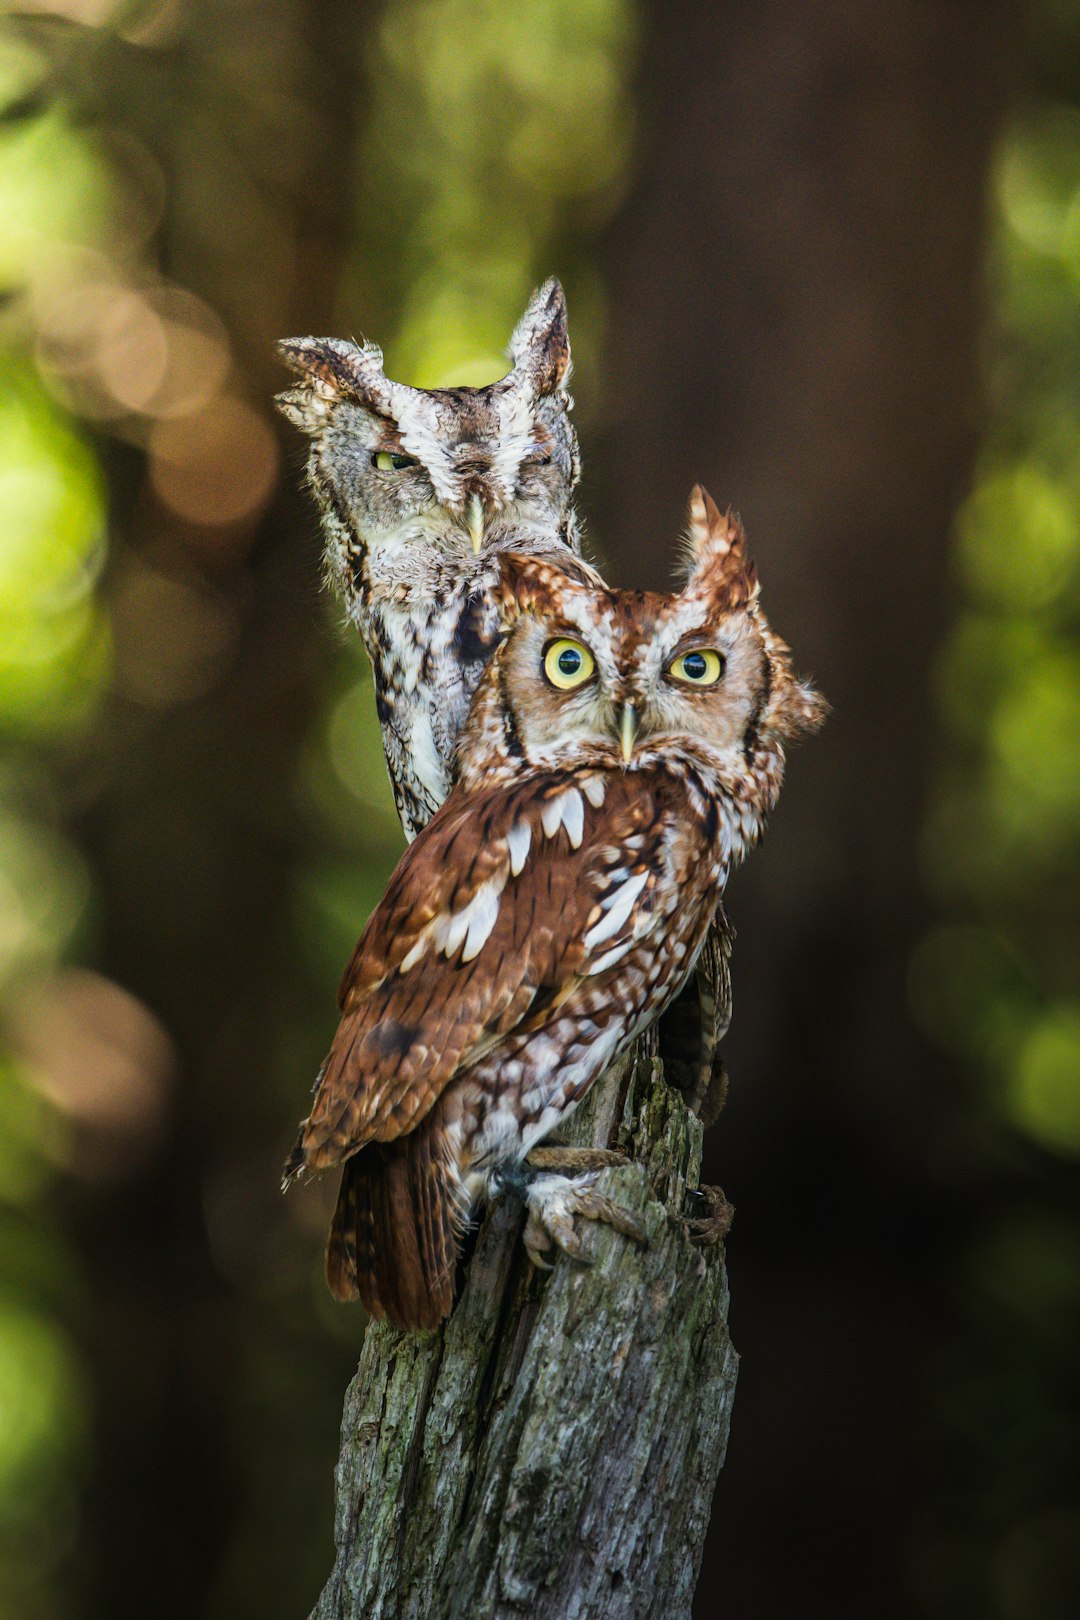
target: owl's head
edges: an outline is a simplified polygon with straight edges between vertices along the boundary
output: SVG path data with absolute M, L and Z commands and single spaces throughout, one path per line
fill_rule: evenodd
M 516 532 L 527 542 L 530 528 L 573 538 L 572 492 L 580 472 L 576 437 L 568 415 L 572 403 L 565 389 L 571 363 L 565 295 L 554 278 L 535 293 L 511 339 L 512 370 L 499 381 L 480 388 L 419 389 L 395 382 L 385 376 L 380 348 L 339 339 L 304 338 L 282 341 L 279 353 L 303 381 L 276 399 L 283 413 L 313 440 L 308 470 L 330 530 L 330 571 L 347 593 L 356 554 L 378 553 L 380 572 L 392 571 L 393 559 L 425 539 L 445 551 L 481 552 Z
M 688 531 L 689 569 L 682 590 L 666 594 L 595 589 L 575 583 L 540 561 L 504 557 L 497 601 L 506 636 L 485 676 L 468 724 L 460 761 L 463 778 L 481 780 L 494 756 L 547 768 L 640 769 L 681 756 L 726 792 L 759 789 L 770 802 L 779 786 L 784 742 L 821 724 L 827 709 L 818 692 L 793 674 L 789 649 L 770 628 L 761 608 L 757 578 L 738 519 L 722 514 L 700 486 L 691 497 Z

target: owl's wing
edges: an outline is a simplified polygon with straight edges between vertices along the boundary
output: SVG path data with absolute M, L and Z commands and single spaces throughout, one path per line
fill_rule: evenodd
M 726 1102 L 728 1077 L 720 1045 L 729 1030 L 732 1013 L 732 993 L 730 959 L 735 932 L 721 904 L 710 927 L 697 967 L 695 979 L 700 1008 L 703 1037 L 698 1081 L 687 1101 L 707 1129 L 716 1121 Z
M 723 907 L 719 904 L 692 975 L 661 1016 L 658 1029 L 659 1053 L 664 1063 L 666 1079 L 682 1094 L 687 1107 L 700 1116 L 706 1128 L 718 1117 L 726 1098 L 727 1078 L 720 1046 L 731 1022 L 731 989 L 730 956 L 734 933 Z
M 656 925 L 649 892 L 659 876 L 663 839 L 655 836 L 664 814 L 656 786 L 640 774 L 630 778 L 614 775 L 579 786 L 570 777 L 537 777 L 518 789 L 464 794 L 458 789 L 406 851 L 346 970 L 339 993 L 343 1016 L 287 1172 L 328 1169 L 371 1142 L 388 1142 L 414 1131 L 452 1080 L 530 1018 L 548 1016 L 588 974 L 601 972 L 628 948 L 627 940 Z

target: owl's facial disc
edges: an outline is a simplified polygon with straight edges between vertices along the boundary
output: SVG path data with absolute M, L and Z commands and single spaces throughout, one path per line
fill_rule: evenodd
M 517 736 L 533 763 L 628 769 L 648 768 L 671 750 L 692 746 L 699 758 L 728 773 L 744 769 L 748 748 L 756 745 L 758 722 L 768 698 L 770 666 L 756 616 L 745 608 L 720 612 L 696 597 L 629 592 L 601 592 L 545 577 L 530 585 L 502 652 L 501 700 L 512 705 Z
M 284 412 L 313 439 L 308 469 L 327 521 L 327 571 L 347 603 L 359 600 L 358 583 L 363 568 L 388 588 L 412 588 L 430 567 L 429 552 L 452 568 L 470 569 L 476 559 L 512 549 L 549 551 L 562 544 L 577 550 L 572 498 L 579 471 L 576 436 L 569 418 L 570 400 L 561 387 L 568 365 L 564 301 L 553 283 L 537 299 L 516 336 L 514 369 L 499 381 L 483 387 L 416 389 L 387 379 L 378 349 L 333 339 L 299 339 L 282 345 L 283 356 L 304 381 L 279 400 Z

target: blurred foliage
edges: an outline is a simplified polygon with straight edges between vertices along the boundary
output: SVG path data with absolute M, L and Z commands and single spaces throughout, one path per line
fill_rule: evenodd
M 956 562 L 964 605 L 941 658 L 937 682 L 941 712 L 951 740 L 949 763 L 926 837 L 926 870 L 937 897 L 970 920 L 926 941 L 912 972 L 914 1008 L 934 1035 L 981 1060 L 992 1110 L 1042 1147 L 1069 1156 L 1080 1152 L 1080 1043 L 1078 1037 L 1080 947 L 1075 926 L 1080 897 L 1080 363 L 1080 110 L 1032 107 L 1002 141 L 995 177 L 996 227 L 991 252 L 994 314 L 986 345 L 990 416 L 976 482 L 958 517 Z
M 104 1210 L 128 1178 L 173 1168 L 200 1224 L 151 1256 L 192 1316 L 172 1327 L 217 1351 L 193 1255 L 204 1254 L 233 1316 L 236 1364 L 212 1462 L 230 1481 L 205 1613 L 238 1617 L 299 1614 L 327 1564 L 330 1480 L 342 1383 L 355 1354 L 358 1320 L 327 1300 L 317 1258 L 326 1212 L 301 1195 L 267 1215 L 280 1120 L 298 1111 L 332 1019 L 330 990 L 401 846 L 375 725 L 367 667 L 351 630 L 320 635 L 309 724 L 285 766 L 252 720 L 255 692 L 289 693 L 259 557 L 313 541 L 314 513 L 283 504 L 270 343 L 310 314 L 382 341 L 393 374 L 416 384 L 489 381 L 530 289 L 556 268 L 568 284 L 584 403 L 597 396 L 605 295 L 591 248 L 629 183 L 639 12 L 628 0 L 388 0 L 377 6 L 238 0 L 33 0 L 0 36 L 0 739 L 0 1020 L 0 1620 L 57 1620 L 88 1603 L 94 1568 L 81 1522 L 111 1451 L 132 1440 L 102 1430 L 86 1348 L 91 1316 L 72 1232 L 59 1222 L 60 1189 L 94 1184 Z M 935 683 L 945 740 L 940 790 L 926 829 L 925 872 L 942 914 L 910 969 L 913 1012 L 971 1080 L 938 1147 L 941 1179 L 969 1192 L 978 1220 L 946 1281 L 970 1328 L 937 1373 L 947 1496 L 929 1495 L 912 1568 L 926 1613 L 1056 1620 L 1080 1533 L 1070 1389 L 1080 1308 L 1080 1224 L 1062 1175 L 1080 1152 L 1080 18 L 1074 0 L 1046 11 L 1054 102 L 1030 104 L 1003 138 L 995 171 L 985 444 L 955 531 L 957 615 Z M 250 1073 L 227 1046 L 248 986 L 193 1014 L 170 981 L 155 1006 L 71 961 L 97 963 L 102 912 L 126 915 L 130 961 L 152 954 L 162 854 L 172 889 L 189 889 L 186 932 L 160 949 L 193 959 L 235 895 L 218 877 L 261 835 L 283 853 L 269 915 L 287 922 L 287 971 L 257 993 L 274 1058 Z M 112 894 L 84 847 L 87 818 L 144 787 L 114 833 Z M 231 704 L 220 750 L 204 752 L 203 715 Z M 219 787 L 227 828 L 203 824 L 202 778 Z M 230 683 L 259 635 L 267 639 L 250 689 Z M 183 1063 L 182 1107 L 171 1114 L 163 1076 Z M 135 752 L 173 716 L 160 761 Z M 321 214 L 309 197 L 321 177 L 333 204 Z
M 935 687 L 948 745 L 938 795 L 925 832 L 925 871 L 946 918 L 915 955 L 910 984 L 913 1011 L 929 1033 L 961 1061 L 971 1083 L 942 1147 L 940 1170 L 967 1188 L 975 1232 L 955 1263 L 950 1283 L 966 1312 L 968 1333 L 938 1372 L 942 1420 L 951 1445 L 950 1494 L 928 1502 L 915 1556 L 916 1588 L 930 1614 L 1051 1620 L 1073 1613 L 1080 1582 L 1080 1440 L 1073 1397 L 1080 1314 L 1080 1227 L 1068 1166 L 1080 1158 L 1080 516 L 1080 82 L 1071 103 L 1029 101 L 1001 138 L 992 184 L 991 311 L 984 345 L 988 419 L 974 484 L 958 515 L 954 557 L 962 606 L 941 656 Z M 1057 7 L 1057 24 L 1068 24 L 1072 70 L 1080 74 L 1080 18 L 1075 7 Z
M 105 553 L 104 493 L 100 469 L 91 451 L 25 365 L 9 358 L 0 375 L 0 496 L 5 514 L 5 545 L 0 560 L 0 724 L 33 732 L 84 725 L 107 676 L 108 629 L 93 590 Z
M 360 195 L 366 223 L 342 287 L 349 309 L 379 307 L 380 291 L 370 286 L 374 264 L 392 303 L 394 320 L 385 351 L 392 372 L 422 386 L 488 382 L 504 372 L 507 336 L 522 307 L 522 290 L 543 281 L 554 262 L 573 264 L 574 344 L 579 364 L 593 355 L 599 292 L 596 280 L 569 250 L 569 237 L 588 238 L 618 205 L 626 173 L 632 120 L 627 81 L 634 44 L 634 10 L 628 0 L 523 0 L 511 7 L 489 0 L 406 0 L 386 8 L 368 63 L 372 93 L 371 112 L 360 148 Z
M 0 733 L 6 761 L 0 776 L 0 1022 L 11 1020 L 29 978 L 53 969 L 80 926 L 90 892 L 84 867 L 58 824 L 46 760 L 50 748 L 71 743 L 90 726 L 109 678 L 109 639 L 106 618 L 95 591 L 105 557 L 105 484 L 98 458 L 70 414 L 52 398 L 29 358 L 19 312 L 50 272 L 56 240 L 90 241 L 101 225 L 110 189 L 107 171 L 90 140 L 59 107 L 34 105 L 46 64 L 40 53 L 14 38 L 0 38 L 0 289 L 9 302 L 0 320 L 0 501 L 5 516 L 0 551 Z M 9 1052 L 0 1064 L 0 1615 L 45 1620 L 60 1612 L 58 1578 L 77 1541 L 79 1484 L 85 1472 L 92 1395 L 77 1346 L 71 1257 L 51 1208 L 56 1169 L 67 1160 L 71 1142 L 55 1107 L 36 1087 L 33 1074 Z

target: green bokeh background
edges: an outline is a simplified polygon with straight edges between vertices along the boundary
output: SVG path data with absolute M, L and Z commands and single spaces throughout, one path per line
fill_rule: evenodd
M 625 245 L 657 121 L 657 43 L 703 27 L 701 7 L 617 0 L 328 0 L 37 0 L 0 18 L 0 1303 L 0 1620 L 139 1614 L 271 1617 L 304 1614 L 328 1568 L 337 1415 L 362 1325 L 325 1298 L 318 1273 L 325 1196 L 277 1200 L 275 1173 L 330 1029 L 336 976 L 400 849 L 362 654 L 320 591 L 314 517 L 300 493 L 302 450 L 273 418 L 274 338 L 310 329 L 378 337 L 391 374 L 425 386 L 493 379 L 528 291 L 555 269 L 568 285 L 592 545 L 629 581 L 644 550 L 588 492 L 591 445 L 608 489 L 635 418 L 614 381 L 632 310 Z M 996 105 L 965 207 L 979 226 L 965 308 L 979 321 L 966 446 L 948 447 L 954 500 L 925 589 L 943 617 L 931 663 L 881 670 L 934 708 L 910 888 L 919 911 L 895 978 L 931 1097 L 909 1153 L 921 1166 L 909 1220 L 859 1254 L 882 1291 L 900 1290 L 915 1352 L 876 1340 L 830 1215 L 797 1253 L 803 1275 L 841 1278 L 802 1318 L 854 1345 L 886 1408 L 905 1379 L 920 1418 L 910 1451 L 890 1461 L 841 1396 L 791 1461 L 793 1487 L 744 1463 L 778 1392 L 742 1395 L 697 1613 L 766 1616 L 882 1613 L 1048 1620 L 1076 1611 L 1080 1514 L 1077 1330 L 1080 1296 L 1080 315 L 1080 6 L 988 7 L 967 66 Z M 844 46 L 870 102 L 889 93 L 873 32 L 914 28 L 908 6 L 859 26 L 849 7 L 787 3 L 776 11 Z M 872 1549 L 827 1483 L 814 1561 L 798 1540 L 817 1448 L 878 1525 Z M 755 22 L 719 6 L 714 21 L 781 103 L 789 64 L 755 48 Z M 744 1259 L 732 1262 L 749 1317 L 780 1238 L 755 1222 L 751 1179 Z M 728 1189 L 741 1126 L 783 1160 L 781 1095 L 768 1126 L 735 1110 L 714 1162 Z M 788 232 L 781 272 L 758 311 L 761 346 L 800 271 L 799 237 Z M 798 1234 L 806 1202 L 779 1174 L 771 1201 L 784 1232 Z M 671 305 L 662 316 L 722 374 L 727 356 Z M 828 44 L 800 66 L 826 106 L 847 92 L 828 77 Z M 843 650 L 823 629 L 813 651 L 825 690 L 836 692 Z M 857 1224 L 862 1182 L 837 1166 L 841 1226 Z M 755 109 L 716 94 L 714 140 Z M 696 246 L 692 195 L 682 235 L 661 250 L 676 261 Z M 816 126 L 792 114 L 791 151 L 814 148 Z M 761 199 L 760 219 L 785 239 L 782 207 Z M 814 642 L 814 593 L 802 578 L 804 624 Z M 784 553 L 762 570 L 783 599 Z M 712 69 L 687 46 L 687 84 Z M 658 373 L 655 391 L 677 396 L 684 378 Z M 753 1383 L 753 1321 L 739 1337 Z M 649 467 L 655 440 L 623 452 Z M 858 794 L 855 773 L 821 793 Z M 874 692 L 848 700 L 871 720 Z M 688 129 L 686 171 L 703 160 Z

